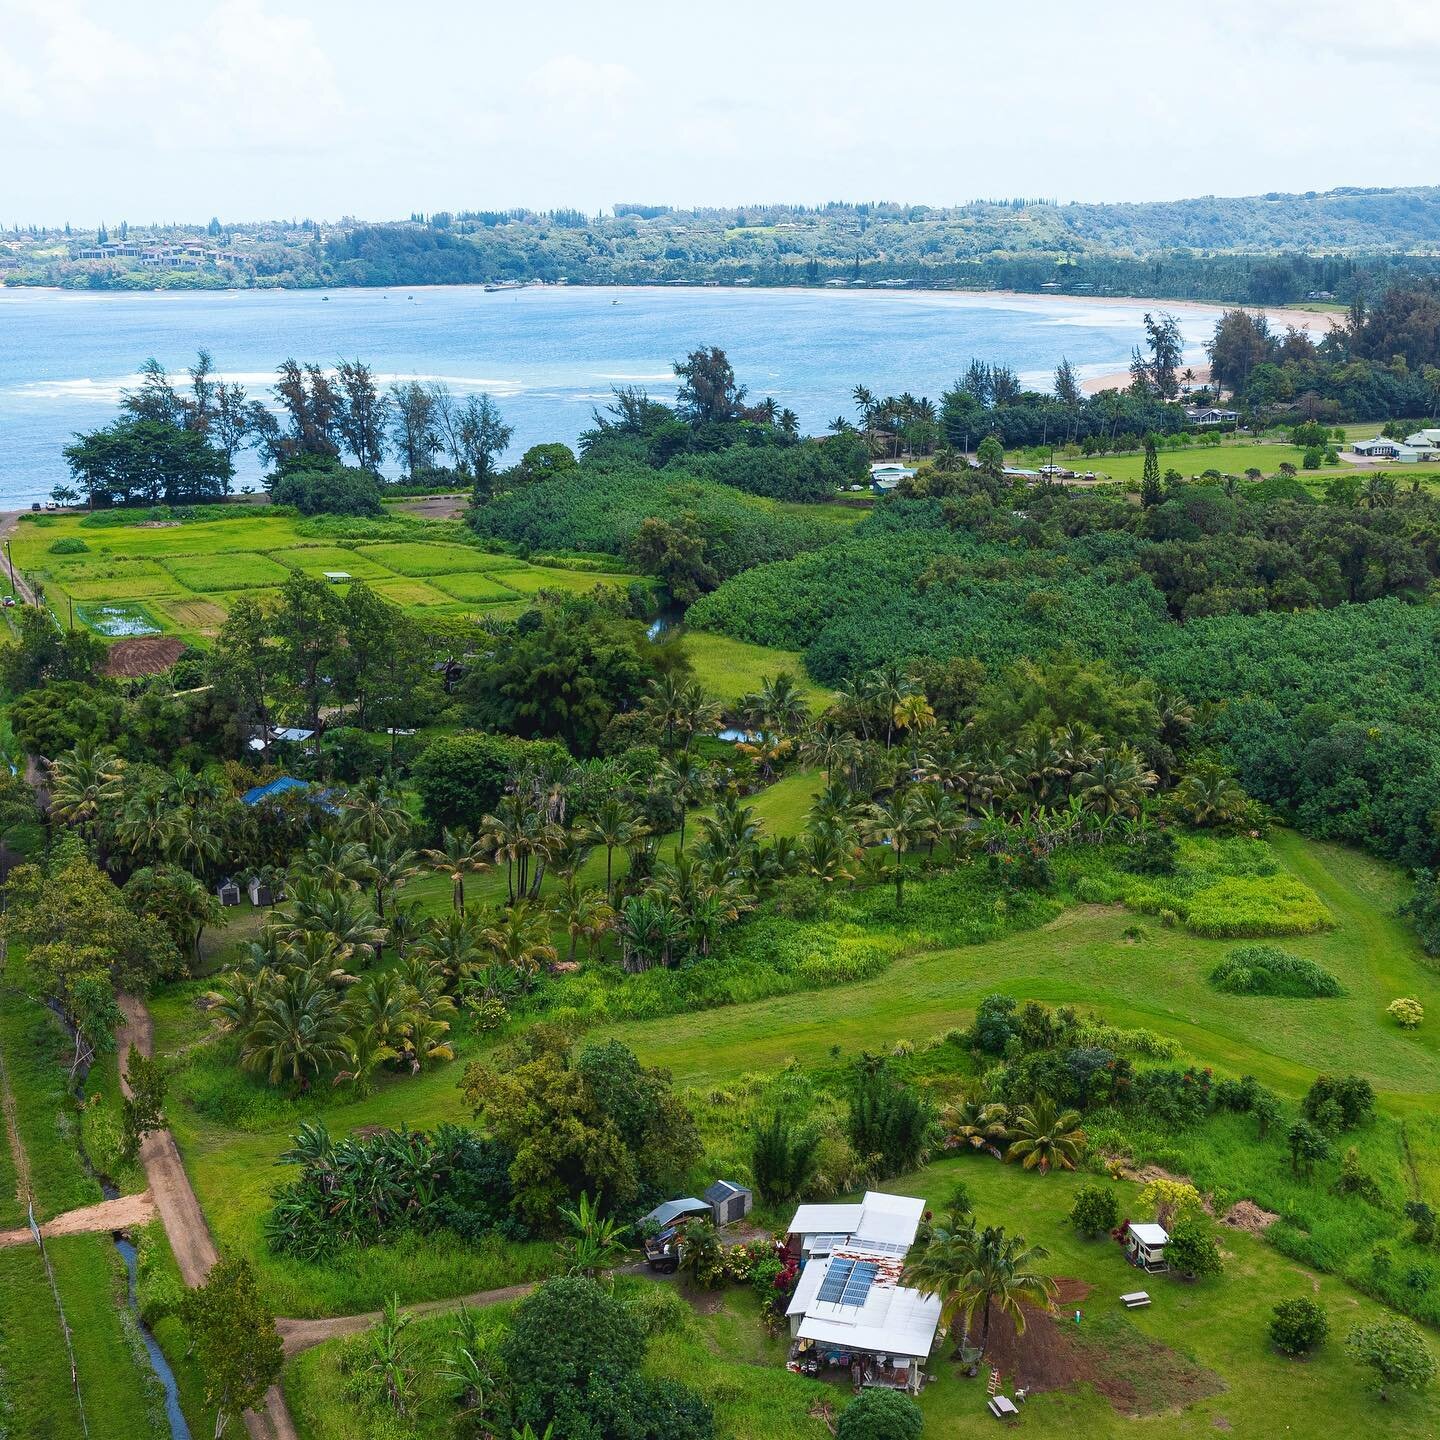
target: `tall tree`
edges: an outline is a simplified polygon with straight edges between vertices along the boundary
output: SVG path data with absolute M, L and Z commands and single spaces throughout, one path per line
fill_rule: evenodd
M 391 385 L 390 394 L 391 435 L 406 474 L 412 477 L 432 468 L 440 440 L 435 421 L 433 392 L 428 385 L 413 381 Z
M 278 1380 L 283 1362 L 283 1348 L 272 1313 L 264 1303 L 248 1261 L 238 1258 L 221 1260 L 212 1268 L 204 1286 L 183 1292 L 178 1309 L 205 1384 L 205 1403 L 216 1408 L 215 1438 L 219 1440 L 233 1418 L 259 1406 L 267 1390 Z
M 278 677 L 296 698 L 310 729 L 319 731 L 320 712 L 332 688 L 338 655 L 343 611 L 334 590 L 323 581 L 295 572 L 286 580 L 270 623 L 277 643 Z
M 341 360 L 336 363 L 336 381 L 340 402 L 336 418 L 336 431 L 345 450 L 352 456 L 358 468 L 378 474 L 386 453 L 386 434 L 389 418 L 389 401 L 379 390 L 370 367 L 358 359 Z
M 456 431 L 464 470 L 471 476 L 476 501 L 483 501 L 492 491 L 497 461 L 509 446 L 514 428 L 504 422 L 499 409 L 489 394 L 471 395 L 459 414 Z
M 697 348 L 673 366 L 679 385 L 677 391 L 677 408 L 682 417 L 696 425 L 733 420 L 739 416 L 746 394 L 745 387 L 737 385 L 734 370 L 723 350 L 715 346 Z

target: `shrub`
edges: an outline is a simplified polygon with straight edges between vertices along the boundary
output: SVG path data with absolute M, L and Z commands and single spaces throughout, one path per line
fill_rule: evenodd
M 1343 989 L 1335 977 L 1313 962 L 1293 955 L 1275 946 L 1258 945 L 1241 947 L 1230 951 L 1222 962 L 1210 972 L 1209 981 L 1215 988 L 1232 994 L 1281 996 L 1290 998 L 1335 997 L 1344 994 Z
M 915 1401 L 899 1391 L 872 1388 L 863 1390 L 840 1415 L 836 1432 L 837 1440 L 919 1440 L 924 1428 L 923 1415 Z
M 49 553 L 61 555 L 88 553 L 90 548 L 81 537 L 64 537 L 51 543 L 47 548 Z
M 1099 877 L 1087 875 L 1081 877 L 1076 887 L 1076 897 L 1081 903 L 1106 905 L 1114 903 L 1116 896 L 1115 891 Z
M 1158 918 L 1163 927 L 1172 928 L 1178 923 L 1179 918 L 1178 914 L 1174 909 L 1162 908 L 1159 912 Z
M 1301 1107 L 1304 1117 L 1324 1130 L 1349 1130 L 1373 1118 L 1375 1107 L 1375 1094 L 1370 1082 L 1363 1077 L 1354 1074 L 1341 1077 L 1322 1075 L 1315 1080 L 1302 1101 Z
M 1373 1175 L 1362 1167 L 1357 1148 L 1351 1145 L 1342 1157 L 1340 1174 L 1335 1185 L 1335 1192 L 1340 1195 L 1354 1195 L 1371 1204 L 1382 1207 L 1384 1198 Z
M 819 1133 L 812 1128 L 797 1129 L 777 1110 L 768 1121 L 758 1126 L 753 1135 L 751 1163 L 755 1189 L 765 1203 L 780 1203 L 793 1199 L 805 1190 L 814 1176 L 818 1163 Z
M 1223 1262 L 1218 1244 L 1208 1228 L 1194 1217 L 1179 1222 L 1170 1233 L 1170 1239 L 1166 1251 L 1166 1259 L 1172 1268 L 1188 1278 L 1199 1279 L 1219 1275 L 1223 1269 Z
M 1328 1333 L 1328 1320 L 1325 1310 L 1315 1301 L 1306 1296 L 1280 1302 L 1275 1306 L 1269 1328 L 1270 1339 L 1279 1350 L 1291 1356 L 1299 1356 L 1310 1352 L 1322 1344 Z
M 293 505 L 302 515 L 335 514 L 349 516 L 379 516 L 383 514 L 380 483 L 369 473 L 332 462 L 328 465 L 296 464 L 284 469 L 270 491 L 275 504 Z
M 1411 1322 L 1396 1315 L 1360 1326 L 1351 1331 L 1346 1341 L 1346 1350 L 1356 1362 L 1376 1370 L 1382 1398 L 1389 1386 L 1404 1386 L 1419 1392 L 1428 1388 L 1435 1377 L 1436 1362 L 1423 1333 Z
M 1401 1028 L 1409 1030 L 1417 1029 L 1423 1023 L 1424 1009 L 1420 1002 L 1412 998 L 1398 998 L 1390 1003 L 1386 1012 Z
M 1423 1200 L 1406 1202 L 1404 1210 L 1405 1217 L 1413 1222 L 1412 1240 L 1415 1244 L 1427 1247 L 1435 1243 L 1437 1232 L 1437 1218 L 1434 1209 Z
M 1101 1186 L 1083 1186 L 1077 1193 L 1069 1216 L 1071 1224 L 1084 1235 L 1091 1238 L 1114 1229 L 1119 1221 L 1119 1209 L 1114 1190 Z

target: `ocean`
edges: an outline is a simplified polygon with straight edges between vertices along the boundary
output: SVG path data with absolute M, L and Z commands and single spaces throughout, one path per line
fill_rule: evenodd
M 806 433 L 823 433 L 836 415 L 855 416 L 850 391 L 861 383 L 879 396 L 904 392 L 936 398 L 974 358 L 1012 366 L 1029 386 L 1049 390 L 1055 365 L 1064 355 L 1084 378 L 1122 370 L 1141 335 L 1141 316 L 1164 302 L 1099 302 L 1082 298 L 927 292 L 680 288 L 531 288 L 486 293 L 480 286 L 388 289 L 122 293 L 0 288 L 0 509 L 27 505 L 69 478 L 61 450 L 74 433 L 109 423 L 141 363 L 154 356 L 181 380 L 198 347 L 210 350 L 218 373 L 247 385 L 253 398 L 265 398 L 277 364 L 286 357 L 330 366 L 339 358 L 363 358 L 383 380 L 444 379 L 458 395 L 488 390 L 515 431 L 509 460 L 542 440 L 573 442 L 615 385 L 639 385 L 666 401 L 674 396 L 673 361 L 698 345 L 721 345 L 754 400 L 769 395 L 797 412 Z M 1199 363 L 1219 310 L 1177 306 L 1190 363 Z M 238 462 L 235 486 L 258 483 L 259 462 L 248 452 Z

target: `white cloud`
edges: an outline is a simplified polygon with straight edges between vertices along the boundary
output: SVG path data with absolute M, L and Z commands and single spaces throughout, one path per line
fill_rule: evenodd
M 597 108 L 612 113 L 621 108 L 638 90 L 638 79 L 630 69 L 620 63 L 591 60 L 571 53 L 552 57 L 531 71 L 528 79 L 532 93 L 564 109 L 580 112 L 593 111 Z

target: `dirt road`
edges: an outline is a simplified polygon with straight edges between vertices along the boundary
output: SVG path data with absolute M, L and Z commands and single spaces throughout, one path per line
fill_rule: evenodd
M 202 1284 L 219 1255 L 169 1129 L 148 1134 L 139 1152 L 153 1198 L 184 1281 L 192 1287 Z M 119 995 L 123 1021 L 117 1033 L 117 1047 L 121 1060 L 121 1084 L 127 1096 L 130 1092 L 123 1064 L 132 1043 L 146 1058 L 153 1054 L 153 1026 L 147 1009 L 137 996 Z M 298 1440 L 298 1435 L 279 1386 L 273 1386 L 267 1393 L 263 1412 L 245 1412 L 245 1426 L 252 1440 Z
M 88 1233 L 107 1233 L 147 1224 L 157 1215 L 157 1208 L 147 1190 L 144 1194 L 124 1196 L 67 1211 L 42 1224 L 40 1228 L 42 1237 L 48 1239 L 59 1236 Z M 0 1232 L 0 1248 L 33 1243 L 33 1235 L 27 1226 Z

